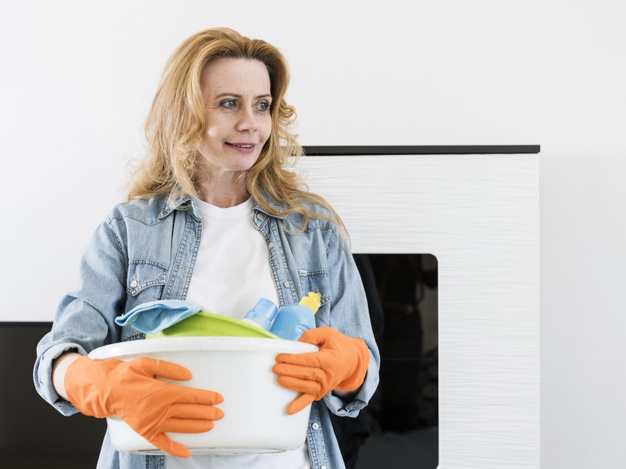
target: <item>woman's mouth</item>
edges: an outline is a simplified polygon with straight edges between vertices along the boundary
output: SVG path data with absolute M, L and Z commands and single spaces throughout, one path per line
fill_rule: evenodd
M 234 143 L 226 142 L 226 143 L 229 147 L 241 152 L 248 153 L 250 153 L 254 151 L 256 147 L 256 145 L 251 143 Z

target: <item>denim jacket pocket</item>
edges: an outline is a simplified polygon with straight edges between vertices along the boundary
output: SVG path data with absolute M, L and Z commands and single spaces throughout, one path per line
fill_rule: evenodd
M 145 302 L 157 300 L 161 299 L 164 286 L 166 281 L 167 267 L 158 263 L 146 261 L 130 261 L 128 270 L 126 291 L 128 296 L 128 303 L 133 303 L 133 307 Z M 127 304 L 127 311 L 129 309 Z
M 320 307 L 316 315 L 316 322 L 320 325 L 327 324 L 331 297 L 330 281 L 329 278 L 328 271 L 324 269 L 310 270 L 300 269 L 298 271 L 303 294 L 306 295 L 310 292 L 318 293 L 321 299 Z

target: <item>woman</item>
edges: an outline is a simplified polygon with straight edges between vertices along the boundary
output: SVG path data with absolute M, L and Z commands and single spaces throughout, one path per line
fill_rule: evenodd
M 250 40 L 225 27 L 201 32 L 186 40 L 169 59 L 146 123 L 148 151 L 131 184 L 128 202 L 117 206 L 98 229 L 82 259 L 80 288 L 62 300 L 51 332 L 39 342 L 34 381 L 39 393 L 63 414 L 83 413 L 101 418 L 115 414 L 168 455 L 150 456 L 116 452 L 105 436 L 98 468 L 290 467 L 344 467 L 328 414 L 356 416 L 372 396 L 378 381 L 378 351 L 373 338 L 363 286 L 346 244 L 344 227 L 336 213 L 322 198 L 305 190 L 295 174 L 286 168 L 288 158 L 303 153 L 289 129 L 296 112 L 283 100 L 290 76 L 281 52 L 264 41 Z M 281 385 L 301 393 L 288 408 L 294 414 L 312 403 L 307 440 L 301 448 L 283 453 L 200 456 L 190 456 L 189 450 L 169 438 L 164 432 L 210 432 L 216 419 L 227 418 L 218 407 L 223 398 L 217 390 L 200 390 L 163 382 L 154 376 L 180 380 L 191 379 L 188 370 L 173 364 L 145 358 L 128 362 L 90 360 L 86 355 L 93 349 L 110 343 L 144 338 L 133 327 L 117 327 L 114 319 L 146 301 L 176 299 L 202 305 L 204 309 L 240 319 L 261 296 L 282 306 L 296 302 L 309 291 L 319 292 L 323 302 L 316 316 L 317 328 L 307 331 L 300 340 L 316 344 L 320 351 L 302 355 L 278 354 L 274 370 Z

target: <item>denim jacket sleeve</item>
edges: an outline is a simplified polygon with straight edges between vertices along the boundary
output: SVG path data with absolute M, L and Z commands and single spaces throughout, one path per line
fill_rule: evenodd
M 82 354 L 87 354 L 93 349 L 105 344 L 120 341 L 119 327 L 113 321 L 118 314 L 122 314 L 126 297 L 125 284 L 127 265 L 123 244 L 113 218 L 109 216 L 96 231 L 82 258 L 80 265 L 80 282 L 77 290 L 66 295 L 59 305 L 51 331 L 41 339 L 37 348 L 37 357 L 34 369 L 34 378 L 35 386 L 40 395 L 64 415 L 69 415 L 78 412 L 71 404 L 60 397 L 54 389 L 51 378 L 53 361 L 66 351 L 73 349 Z
M 292 283 L 295 287 L 294 297 L 299 298 L 311 291 L 321 294 L 321 305 L 316 315 L 317 327 L 329 326 L 348 336 L 362 338 L 368 346 L 370 353 L 370 362 L 364 383 L 356 394 L 340 398 L 331 393 L 323 398 L 329 410 L 339 416 L 356 416 L 368 403 L 378 385 L 380 357 L 372 329 L 366 297 L 362 281 L 346 240 L 341 238 L 335 225 L 323 219 L 310 219 L 304 232 L 291 235 L 290 232 L 296 231 L 301 221 L 293 216 L 279 222 L 284 229 L 270 231 L 279 231 L 283 249 L 282 253 L 289 272 L 288 277 L 300 280 Z
M 370 354 L 370 361 L 364 382 L 358 392 L 349 399 L 336 397 L 333 393 L 326 395 L 324 400 L 330 411 L 340 416 L 356 416 L 360 410 L 367 405 L 378 385 L 380 356 L 374 337 L 369 316 L 369 311 L 361 278 L 351 253 L 343 240 L 342 242 L 334 230 L 329 241 L 326 253 L 329 269 L 331 292 L 329 321 L 327 325 L 349 336 L 362 338 L 368 346 Z

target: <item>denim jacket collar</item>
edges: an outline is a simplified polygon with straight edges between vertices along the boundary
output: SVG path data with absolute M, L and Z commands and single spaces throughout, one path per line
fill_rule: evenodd
M 196 219 L 200 219 L 200 217 L 195 206 L 192 201 L 192 197 L 184 192 L 181 188 L 175 188 L 164 199 L 161 210 L 158 216 L 160 220 L 165 218 L 174 211 L 179 209 L 186 208 L 186 205 L 191 207 L 191 212 Z M 277 212 L 281 212 L 285 210 L 284 206 L 274 202 L 267 195 L 262 188 L 260 191 L 262 197 L 269 206 Z M 274 215 L 263 209 L 259 203 L 255 200 L 253 200 L 253 210 L 264 213 L 267 216 L 279 219 L 284 219 L 287 217 L 280 215 Z
M 165 218 L 169 215 L 176 210 L 181 209 L 185 205 L 191 203 L 191 197 L 182 190 L 182 188 L 175 188 L 165 197 L 163 199 L 162 207 L 158 216 L 158 219 L 161 220 Z M 197 212 L 192 208 L 192 212 L 196 218 L 199 218 Z

